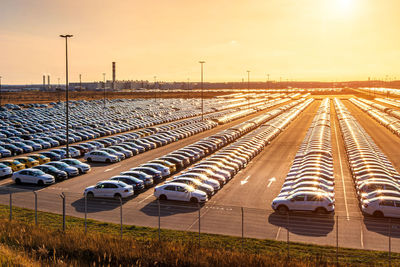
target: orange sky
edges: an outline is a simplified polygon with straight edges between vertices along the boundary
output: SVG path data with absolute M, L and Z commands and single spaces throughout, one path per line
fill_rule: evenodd
M 199 81 L 200 60 L 205 60 L 205 81 L 239 81 L 246 76 L 246 70 L 251 70 L 251 80 L 265 80 L 269 72 L 271 80 L 322 80 L 326 81 L 366 79 L 370 77 L 385 78 L 400 78 L 400 35 L 398 29 L 400 25 L 400 0 L 204 0 L 200 1 L 188 0 L 81 0 L 0 0 L 0 74 L 5 84 L 41 83 L 43 73 L 49 73 L 55 84 L 58 76 L 64 82 L 64 41 L 57 35 L 68 33 L 76 35 L 70 42 L 70 81 L 77 81 L 80 72 L 84 81 L 102 80 L 102 72 L 107 72 L 107 79 L 111 78 L 111 61 L 117 61 L 117 79 L 147 79 L 153 81 L 153 76 L 157 76 L 157 80 L 172 81 Z

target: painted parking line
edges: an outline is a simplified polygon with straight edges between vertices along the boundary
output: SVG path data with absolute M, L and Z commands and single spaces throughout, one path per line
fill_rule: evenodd
M 117 165 L 113 167 L 105 170 L 104 172 L 108 172 L 113 170 L 121 166 L 122 165 Z
M 334 125 L 336 142 L 338 154 L 339 159 L 339 163 L 340 167 L 342 184 L 343 188 L 344 196 L 344 201 L 345 205 L 346 213 L 347 220 L 349 220 L 349 213 L 347 199 L 346 192 L 346 188 L 344 179 L 344 175 L 343 170 L 341 153 L 340 151 L 338 137 L 336 127 L 336 119 L 334 119 Z
M 250 175 L 248 176 L 243 180 L 241 181 L 241 185 L 243 185 L 247 183 L 249 178 L 250 178 Z
M 268 183 L 267 187 L 269 187 L 273 184 L 272 183 L 276 181 L 276 179 L 277 178 L 273 177 L 267 180 L 270 182 Z

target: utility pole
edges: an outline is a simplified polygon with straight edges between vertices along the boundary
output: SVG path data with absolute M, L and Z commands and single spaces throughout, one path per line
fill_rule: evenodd
M 82 78 L 81 80 L 82 76 L 83 75 L 79 74 L 80 85 L 80 89 L 82 92 Z
M 154 88 L 153 86 L 154 90 L 154 101 L 157 102 L 157 95 L 156 86 L 156 82 L 157 76 L 154 76 Z
M 2 81 L 2 76 L 0 76 L 0 108 L 2 105 L 2 101 L 1 103 L 2 99 L 2 86 L 1 79 Z
M 204 118 L 203 114 L 204 110 L 204 102 L 203 97 L 204 99 L 203 90 L 204 90 L 203 85 L 203 64 L 206 62 L 204 61 L 199 61 L 199 62 L 201 65 L 201 110 L 202 114 L 201 119 L 203 122 Z
M 270 89 L 270 83 L 269 82 L 270 74 L 267 74 L 267 78 L 268 76 L 267 81 L 267 89 Z
M 105 111 L 106 107 L 106 73 L 103 73 L 103 87 L 104 93 L 103 104 L 104 106 L 103 107 Z
M 248 99 L 248 108 L 250 108 L 250 70 L 247 70 L 248 78 L 248 82 L 247 86 L 248 96 L 247 95 Z
M 69 148 L 69 91 L 68 72 L 68 38 L 72 38 L 74 36 L 72 35 L 60 35 L 61 38 L 65 38 L 66 52 L 66 157 L 68 158 L 70 157 Z

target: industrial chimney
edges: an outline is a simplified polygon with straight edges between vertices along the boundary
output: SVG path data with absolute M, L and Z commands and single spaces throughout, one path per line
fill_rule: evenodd
M 112 89 L 114 92 L 115 88 L 116 74 L 116 62 L 112 62 Z

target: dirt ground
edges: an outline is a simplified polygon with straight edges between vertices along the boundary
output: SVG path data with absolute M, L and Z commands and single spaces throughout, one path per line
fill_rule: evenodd
M 2 104 L 11 103 L 15 104 L 26 103 L 45 103 L 61 101 L 65 100 L 65 91 L 57 92 L 27 91 L 24 92 L 2 92 Z M 107 92 L 105 97 L 109 99 L 126 98 L 132 99 L 135 98 L 201 98 L 201 92 L 156 92 L 158 93 L 139 91 L 135 91 L 131 92 Z M 69 100 L 87 100 L 104 99 L 104 92 L 100 91 L 69 91 Z M 231 94 L 233 92 L 207 92 L 205 89 L 204 94 L 205 99 L 221 95 Z M 347 95 L 351 95 L 356 92 L 351 89 L 346 89 L 341 92 L 340 96 Z M 321 96 L 330 95 L 331 92 L 322 93 L 320 92 L 315 92 L 315 95 Z

